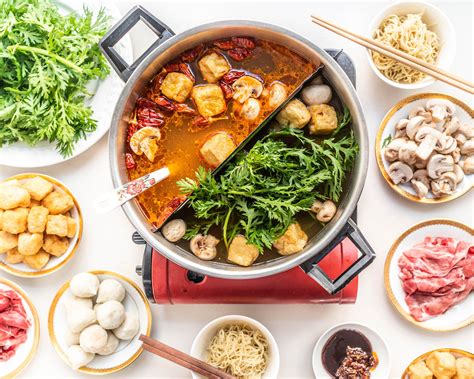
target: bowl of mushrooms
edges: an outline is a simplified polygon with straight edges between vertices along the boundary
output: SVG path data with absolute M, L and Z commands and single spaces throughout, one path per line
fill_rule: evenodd
M 449 95 L 437 93 L 425 93 L 409 97 L 396 104 L 385 116 L 381 123 L 376 140 L 376 158 L 380 171 L 391 188 L 404 197 L 417 202 L 426 203 L 437 203 L 450 201 L 463 195 L 473 187 L 474 179 L 474 112 L 468 105 Z

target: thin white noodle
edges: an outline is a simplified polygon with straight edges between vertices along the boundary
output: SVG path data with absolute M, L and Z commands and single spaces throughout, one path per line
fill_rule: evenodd
M 380 42 L 391 46 L 431 64 L 435 64 L 439 55 L 440 45 L 438 36 L 427 28 L 427 24 L 423 23 L 421 14 L 409 14 L 404 16 L 391 15 L 384 19 L 379 27 L 374 34 L 374 39 Z M 421 81 L 425 78 L 425 74 L 376 52 L 372 52 L 372 57 L 375 65 L 384 76 L 396 82 L 403 83 L 413 83 Z
M 241 379 L 254 379 L 261 378 L 267 367 L 269 351 L 268 343 L 264 335 L 258 330 L 250 328 L 249 326 L 232 324 L 219 329 L 214 337 L 213 337 L 207 350 L 207 362 L 215 367 L 219 368 Z

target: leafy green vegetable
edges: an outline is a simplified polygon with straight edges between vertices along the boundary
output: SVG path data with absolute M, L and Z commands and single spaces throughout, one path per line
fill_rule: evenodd
M 191 205 L 200 223 L 187 231 L 188 238 L 198 233 L 206 233 L 212 226 L 217 225 L 223 227 L 223 238 L 226 246 L 237 233 L 241 233 L 262 252 L 265 246 L 270 248 L 273 242 L 284 233 L 290 224 L 294 222 L 296 214 L 309 210 L 316 198 L 338 201 L 342 192 L 346 173 L 351 168 L 358 150 L 358 146 L 352 133 L 337 141 L 331 138 L 318 142 L 304 136 L 302 130 L 292 129 L 284 129 L 280 131 L 272 132 L 253 146 L 248 153 L 241 153 L 233 164 L 217 179 L 201 166 L 196 173 L 196 180 L 185 178 L 177 183 L 182 193 L 189 196 Z
M 331 135 L 334 136 L 337 134 L 346 126 L 352 121 L 352 117 L 349 110 L 345 105 L 344 107 L 342 116 L 338 114 L 338 124 L 336 128 L 332 133 Z
M 392 137 L 390 134 L 383 140 L 382 144 L 382 148 L 384 148 L 392 141 Z
M 109 67 L 104 56 L 100 52 L 98 42 L 108 29 L 108 17 L 102 9 L 95 17 L 91 11 L 85 8 L 82 16 L 71 14 L 64 16 L 60 14 L 55 4 L 50 0 L 0 0 L 0 146 L 18 141 L 33 145 L 44 140 L 55 142 L 57 150 L 64 156 L 70 156 L 77 141 L 96 129 L 96 122 L 92 117 L 92 110 L 83 102 L 90 95 L 86 87 L 87 83 L 96 78 L 105 78 L 109 72 Z

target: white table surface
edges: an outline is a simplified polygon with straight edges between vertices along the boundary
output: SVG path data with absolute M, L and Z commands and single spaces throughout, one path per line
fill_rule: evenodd
M 153 317 L 153 336 L 184 351 L 189 351 L 194 337 L 204 324 L 217 317 L 229 314 L 242 314 L 259 320 L 269 328 L 279 345 L 281 360 L 280 378 L 312 378 L 311 355 L 315 342 L 324 331 L 333 325 L 344 322 L 358 322 L 365 323 L 380 332 L 385 338 L 391 351 L 392 365 L 391 377 L 399 378 L 406 365 L 415 357 L 426 351 L 441 347 L 453 347 L 474 351 L 474 332 L 472 327 L 449 333 L 435 333 L 422 330 L 405 321 L 394 309 L 387 298 L 383 283 L 383 268 L 385 256 L 393 240 L 409 226 L 423 220 L 442 217 L 455 219 L 473 226 L 473 193 L 449 203 L 435 206 L 414 204 L 394 193 L 386 184 L 378 171 L 374 157 L 373 145 L 378 125 L 386 111 L 400 99 L 420 91 L 397 90 L 383 83 L 370 69 L 363 49 L 311 23 L 308 15 L 315 13 L 364 34 L 372 17 L 385 5 L 381 2 L 301 2 L 289 1 L 274 3 L 255 1 L 248 3 L 153 1 L 116 1 L 123 14 L 133 5 L 141 4 L 172 28 L 177 33 L 206 22 L 227 19 L 254 19 L 269 22 L 292 29 L 310 39 L 320 46 L 342 48 L 354 59 L 357 71 L 357 90 L 365 111 L 371 144 L 369 169 L 366 184 L 359 203 L 359 226 L 378 254 L 374 263 L 360 275 L 358 301 L 353 305 L 152 305 Z M 38 308 L 41 326 L 41 339 L 37 355 L 20 377 L 42 377 L 57 378 L 86 376 L 72 371 L 59 357 L 50 343 L 47 331 L 47 316 L 50 303 L 56 291 L 65 281 L 78 272 L 95 269 L 108 269 L 124 274 L 140 283 L 140 279 L 135 273 L 135 266 L 141 263 L 143 248 L 133 244 L 130 238 L 134 229 L 120 209 L 106 215 L 97 216 L 92 209 L 93 200 L 100 194 L 111 189 L 108 159 L 107 137 L 103 139 L 90 150 L 73 160 L 57 166 L 36 170 L 64 181 L 76 195 L 83 209 L 85 224 L 82 242 L 74 259 L 63 269 L 47 277 L 38 279 L 21 279 L 0 273 L 22 286 L 30 295 Z M 470 2 L 436 2 L 454 24 L 459 42 L 452 71 L 472 80 L 473 55 L 472 26 L 473 7 Z M 128 378 L 137 377 L 184 378 L 191 377 L 188 371 L 144 352 L 131 366 L 112 376 Z M 425 90 L 444 92 L 472 102 L 472 97 L 441 83 L 436 83 Z M 135 55 L 144 48 L 145 39 L 136 33 L 132 37 Z M 1 167 L 0 180 L 24 170 Z

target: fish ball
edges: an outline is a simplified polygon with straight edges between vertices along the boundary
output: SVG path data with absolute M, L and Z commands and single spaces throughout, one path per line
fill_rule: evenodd
M 103 328 L 108 330 L 118 328 L 123 322 L 125 318 L 125 310 L 123 305 L 119 302 L 115 300 L 111 300 L 106 302 L 102 304 L 96 309 L 97 319 L 99 323 Z
M 125 297 L 125 290 L 121 283 L 114 279 L 107 279 L 101 282 L 98 290 L 98 294 L 96 303 L 104 303 L 108 301 L 115 300 L 121 302 Z
M 84 272 L 86 273 L 81 273 L 76 275 L 71 279 L 70 283 L 70 287 L 71 291 L 74 295 L 78 297 L 85 298 L 92 297 L 96 295 L 99 287 L 99 281 L 98 277 L 90 273 Z

